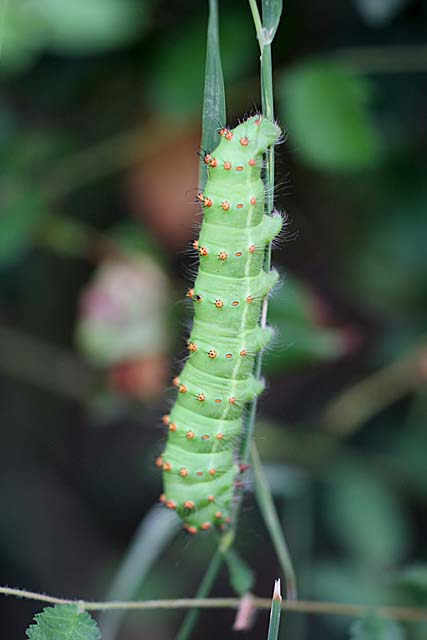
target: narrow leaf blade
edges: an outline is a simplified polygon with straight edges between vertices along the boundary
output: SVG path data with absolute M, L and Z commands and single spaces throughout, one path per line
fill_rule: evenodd
M 225 557 L 229 572 L 231 585 L 236 593 L 241 596 L 250 591 L 253 587 L 255 579 L 254 573 L 250 567 L 236 551 L 232 550 L 228 550 Z
M 275 583 L 272 602 L 271 608 L 270 615 L 269 627 L 267 640 L 277 640 L 278 638 L 280 622 L 281 612 L 282 599 L 280 589 L 280 578 Z
M 265 31 L 265 43 L 270 44 L 273 40 L 279 25 L 283 8 L 283 4 L 282 0 L 262 0 L 262 17 L 263 27 Z
M 204 95 L 202 119 L 202 149 L 211 151 L 217 145 L 217 129 L 226 123 L 226 111 L 224 81 L 221 61 L 218 26 L 218 9 L 217 0 L 209 0 L 209 17 L 207 37 L 207 47 L 205 76 Z M 202 158 L 200 166 L 200 188 L 203 189 L 207 178 L 207 170 Z

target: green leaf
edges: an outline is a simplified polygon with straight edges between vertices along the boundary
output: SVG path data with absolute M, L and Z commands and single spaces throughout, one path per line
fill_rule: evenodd
M 202 118 L 202 149 L 211 151 L 216 146 L 217 140 L 217 127 L 226 125 L 226 110 L 224 81 L 221 60 L 218 27 L 218 9 L 217 0 L 209 0 L 209 17 L 207 37 L 207 45 L 205 75 L 204 94 Z M 207 179 L 207 168 L 202 157 L 201 157 L 200 168 L 200 188 L 203 189 Z
M 6 183 L 3 188 L 4 199 L 0 216 L 0 265 L 13 261 L 29 246 L 34 232 L 42 219 L 46 211 L 42 195 L 29 185 Z
M 370 106 L 372 92 L 370 83 L 363 77 L 337 64 L 312 62 L 299 66 L 284 75 L 281 82 L 280 93 L 283 100 L 282 108 L 283 116 L 288 125 L 291 144 L 300 153 L 303 160 L 316 167 L 327 170 L 357 170 L 369 168 L 377 165 L 380 159 L 380 139 L 371 119 Z
M 344 354 L 350 344 L 347 334 L 341 330 L 320 324 L 322 301 L 317 298 L 314 293 L 293 277 L 287 277 L 282 288 L 273 296 L 269 304 L 269 320 L 277 333 L 269 349 L 265 353 L 263 360 L 265 371 L 270 374 L 282 372 L 287 369 L 298 367 L 307 364 L 336 358 Z
M 80 612 L 76 605 L 57 605 L 53 607 L 48 607 L 34 617 L 36 624 L 29 627 L 26 632 L 28 640 L 101 640 L 101 633 L 96 623 L 87 612 Z
M 126 43 L 137 34 L 143 24 L 147 12 L 144 4 L 133 0 L 72 0 L 72 2 L 59 2 L 55 0 L 12 0 L 5 4 L 2 26 L 2 71 L 17 72 L 22 71 L 31 64 L 43 49 L 49 48 L 68 53 L 92 53 L 116 47 Z
M 412 566 L 408 567 L 402 571 L 400 575 L 399 582 L 405 586 L 407 586 L 421 592 L 427 597 L 427 564 L 417 564 Z
M 267 44 L 271 43 L 273 40 L 280 22 L 281 15 L 283 7 L 283 3 L 282 0 L 262 0 L 262 21 L 265 32 L 264 36 L 265 38 L 264 42 Z
M 72 53 L 87 53 L 112 48 L 126 43 L 138 32 L 146 13 L 143 3 L 132 0 L 73 0 L 69 2 L 59 2 L 55 0 L 35 0 L 39 10 L 46 22 L 49 31 L 48 42 L 57 50 Z
M 410 533 L 408 529 L 408 523 L 399 501 L 392 489 L 382 482 L 381 478 L 370 475 L 364 467 L 348 466 L 333 470 L 333 486 L 328 490 L 327 515 L 331 529 L 340 542 L 360 561 L 364 561 L 367 566 L 380 568 L 398 561 L 404 554 L 408 546 Z
M 387 620 L 374 616 L 370 616 L 353 622 L 350 629 L 350 636 L 351 640 L 404 640 L 405 634 L 401 626 L 396 622 L 392 620 Z
M 255 574 L 249 566 L 235 550 L 228 550 L 225 557 L 229 572 L 231 586 L 238 595 L 242 596 L 253 588 L 255 580 Z

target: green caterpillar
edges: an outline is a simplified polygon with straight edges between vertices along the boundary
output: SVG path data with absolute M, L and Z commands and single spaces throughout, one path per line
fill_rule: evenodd
M 163 469 L 164 492 L 159 499 L 169 508 L 174 509 L 183 520 L 185 529 L 191 533 L 216 527 L 224 530 L 231 519 L 234 486 L 239 469 L 236 448 L 241 432 L 245 406 L 263 391 L 263 382 L 253 376 L 256 354 L 266 346 L 272 336 L 271 328 L 259 326 L 262 302 L 278 279 L 277 272 L 263 270 L 265 248 L 282 229 L 282 217 L 278 214 L 264 215 L 264 187 L 261 177 L 263 153 L 281 137 L 280 128 L 273 122 L 258 115 L 248 119 L 234 129 L 220 129 L 221 140 L 215 151 L 204 158 L 209 174 L 205 192 L 197 197 L 204 207 L 204 218 L 199 237 L 193 244 L 200 257 L 199 271 L 194 286 L 186 295 L 194 301 L 195 310 L 194 321 L 188 343 L 189 357 L 181 373 L 174 381 L 178 395 L 172 411 L 162 419 L 169 428 L 167 446 L 155 464 Z

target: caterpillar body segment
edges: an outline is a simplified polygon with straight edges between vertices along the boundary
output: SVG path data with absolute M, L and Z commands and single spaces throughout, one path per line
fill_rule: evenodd
M 256 355 L 269 343 L 273 330 L 259 325 L 262 303 L 279 278 L 274 270 L 267 273 L 263 268 L 264 249 L 280 232 L 283 220 L 279 213 L 268 217 L 264 212 L 265 189 L 260 176 L 264 153 L 280 138 L 280 129 L 275 123 L 258 115 L 248 119 L 233 130 L 221 129 L 219 146 L 204 158 L 208 168 L 208 179 L 204 192 L 197 196 L 205 211 L 199 238 L 193 242 L 193 249 L 199 253 L 199 270 L 194 285 L 186 295 L 194 302 L 194 323 L 187 343 L 188 357 L 182 372 L 173 380 L 178 392 L 175 404 L 164 422 L 169 430 L 166 448 L 155 464 L 163 468 L 164 490 L 160 500 L 169 508 L 174 509 L 184 522 L 184 527 L 191 533 L 216 527 L 223 530 L 231 518 L 235 485 L 240 471 L 237 456 L 237 450 L 242 430 L 245 406 L 262 392 L 265 384 L 253 376 Z

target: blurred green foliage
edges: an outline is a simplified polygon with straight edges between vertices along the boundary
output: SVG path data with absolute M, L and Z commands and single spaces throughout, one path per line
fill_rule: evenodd
M 351 170 L 359 170 L 377 165 L 380 159 L 380 135 L 373 122 L 370 110 L 372 94 L 372 86 L 367 79 L 337 64 L 313 62 L 304 64 L 283 75 L 279 88 L 283 101 L 283 117 L 292 137 L 292 143 L 305 161 L 321 169 L 340 172 Z

